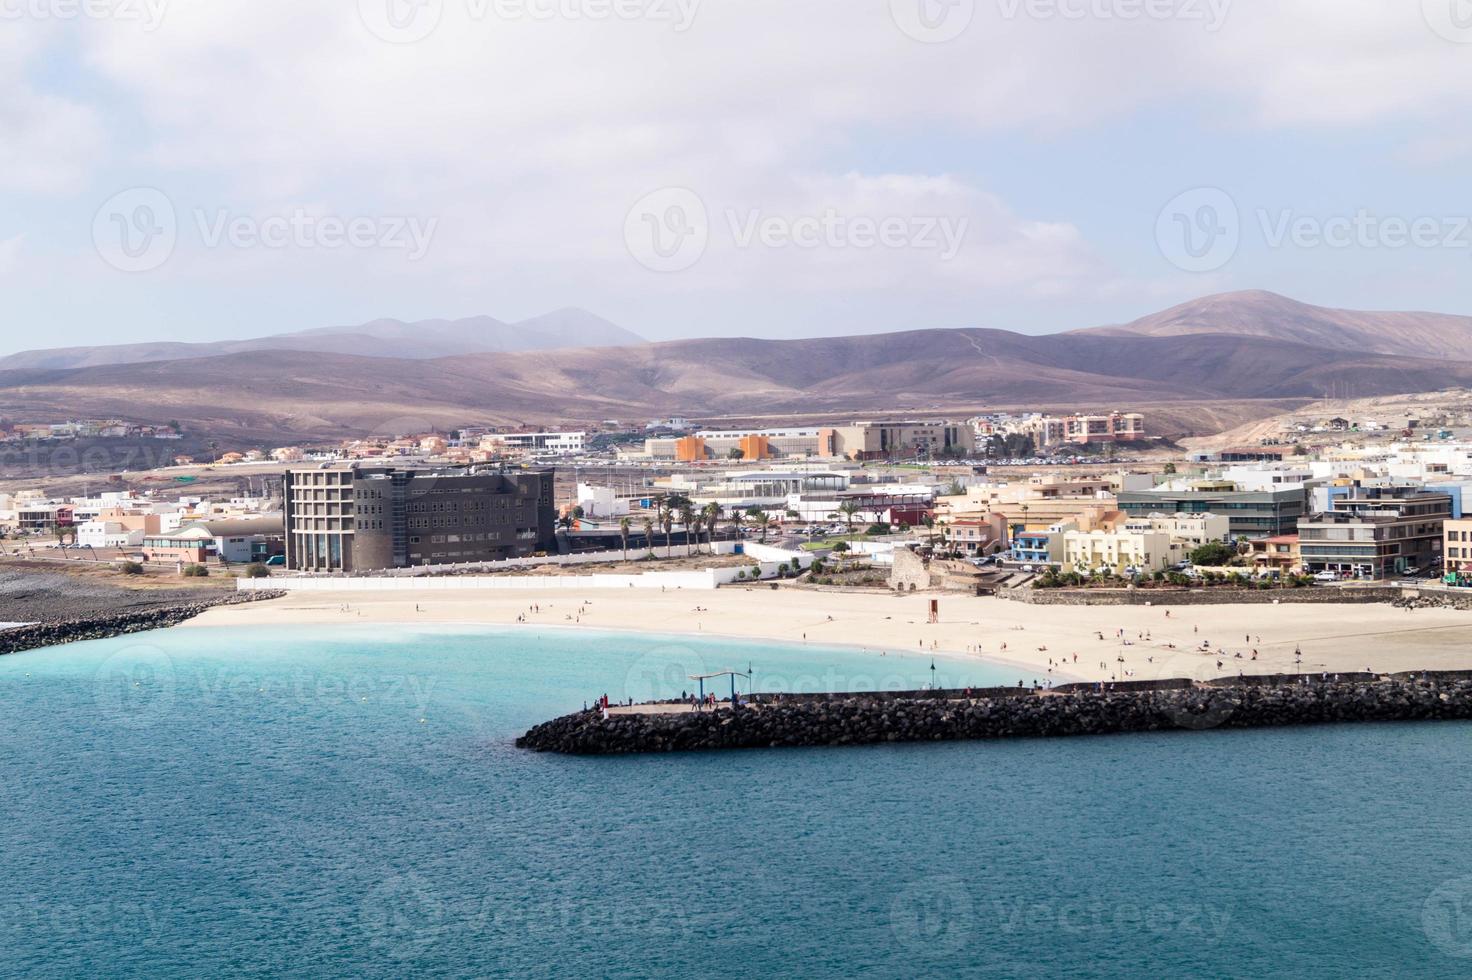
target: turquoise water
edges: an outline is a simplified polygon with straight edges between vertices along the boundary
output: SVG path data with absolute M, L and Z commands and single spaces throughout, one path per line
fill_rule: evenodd
M 32 975 L 561 976 L 723 975 L 872 976 L 1468 976 L 1472 971 L 1471 725 L 1402 725 L 577 760 L 518 752 L 509 742 L 528 726 L 606 692 L 614 698 L 679 692 L 686 674 L 751 663 L 763 688 L 914 687 L 929 681 L 929 657 L 586 633 L 325 629 L 173 630 L 0 658 L 0 973 Z M 951 685 L 1016 682 L 1008 670 L 937 659 L 939 682 Z

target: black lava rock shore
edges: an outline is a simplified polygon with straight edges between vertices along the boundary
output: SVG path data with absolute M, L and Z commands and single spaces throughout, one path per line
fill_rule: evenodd
M 279 590 L 241 593 L 227 593 L 181 604 L 135 612 L 126 612 L 54 622 L 42 622 L 0 631 L 0 655 L 84 640 L 99 639 L 168 627 L 184 622 L 215 606 L 237 604 L 279 597 L 286 594 Z
M 598 711 L 578 712 L 536 726 L 516 741 L 517 747 L 579 755 L 598 755 L 743 748 L 835 746 L 902 742 L 1064 736 L 1383 721 L 1472 720 L 1472 681 L 1463 673 L 1425 673 L 1387 679 L 1333 681 L 1316 677 L 1283 678 L 1278 685 L 1196 686 L 1185 680 L 1177 689 L 1082 691 L 999 697 L 933 697 L 908 700 L 856 695 L 761 703 L 735 710 L 611 715 L 605 720 Z

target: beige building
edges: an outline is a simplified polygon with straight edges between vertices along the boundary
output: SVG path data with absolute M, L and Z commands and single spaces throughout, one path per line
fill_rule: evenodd
M 937 520 L 942 522 L 982 517 L 995 513 L 1003 514 L 1012 529 L 1043 530 L 1061 523 L 1097 521 L 1116 507 L 1110 479 L 1067 480 L 1055 477 L 1035 477 L 1025 482 L 1004 484 L 986 484 L 968 487 L 964 495 L 942 498 L 937 501 Z
M 1172 563 L 1174 554 L 1170 535 L 1164 531 L 1133 531 L 1120 528 L 1114 530 L 1070 531 L 1063 533 L 1064 556 L 1063 568 L 1084 572 L 1100 570 L 1122 573 L 1132 570 L 1148 573 L 1164 570 Z
M 1457 572 L 1472 572 L 1472 518 L 1448 519 L 1443 523 L 1443 549 L 1444 571 L 1448 573 Z
M 1192 551 L 1208 543 L 1228 541 L 1230 536 L 1230 519 L 1224 515 L 1206 513 L 1202 514 L 1152 514 L 1146 517 L 1129 518 L 1124 525 L 1125 530 L 1141 532 L 1163 531 L 1170 537 L 1173 549 L 1181 555 L 1174 560 L 1182 560 Z

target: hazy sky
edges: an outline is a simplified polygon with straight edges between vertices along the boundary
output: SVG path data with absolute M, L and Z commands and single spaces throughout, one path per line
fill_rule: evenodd
M 218 339 L 392 317 L 525 316 L 580 305 L 653 339 L 716 334 L 795 336 L 942 326 L 988 326 L 1036 332 L 1122 321 L 1200 294 L 1263 287 L 1323 305 L 1472 312 L 1472 111 L 1472 0 L 425 0 L 0 0 L 0 350 L 155 339 Z

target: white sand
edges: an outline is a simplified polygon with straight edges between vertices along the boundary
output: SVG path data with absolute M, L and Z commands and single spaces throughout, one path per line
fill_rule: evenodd
M 1038 676 L 1058 681 L 1111 679 L 1126 670 L 1129 678 L 1190 677 L 1197 678 L 1294 671 L 1294 647 L 1301 647 L 1304 671 L 1472 669 L 1472 644 L 1467 643 L 1472 612 L 1400 609 L 1387 605 L 1302 604 L 1181 606 L 1117 607 L 1034 606 L 999 599 L 941 595 L 938 624 L 927 624 L 930 595 L 896 596 L 737 587 L 711 591 L 443 591 L 295 593 L 279 599 L 213 609 L 184 626 L 321 623 L 515 624 L 519 614 L 535 625 L 643 631 L 841 645 L 895 652 L 935 651 L 1021 665 Z M 1199 652 L 1203 640 L 1211 642 L 1211 654 Z M 1115 635 L 1123 628 L 1128 645 Z

